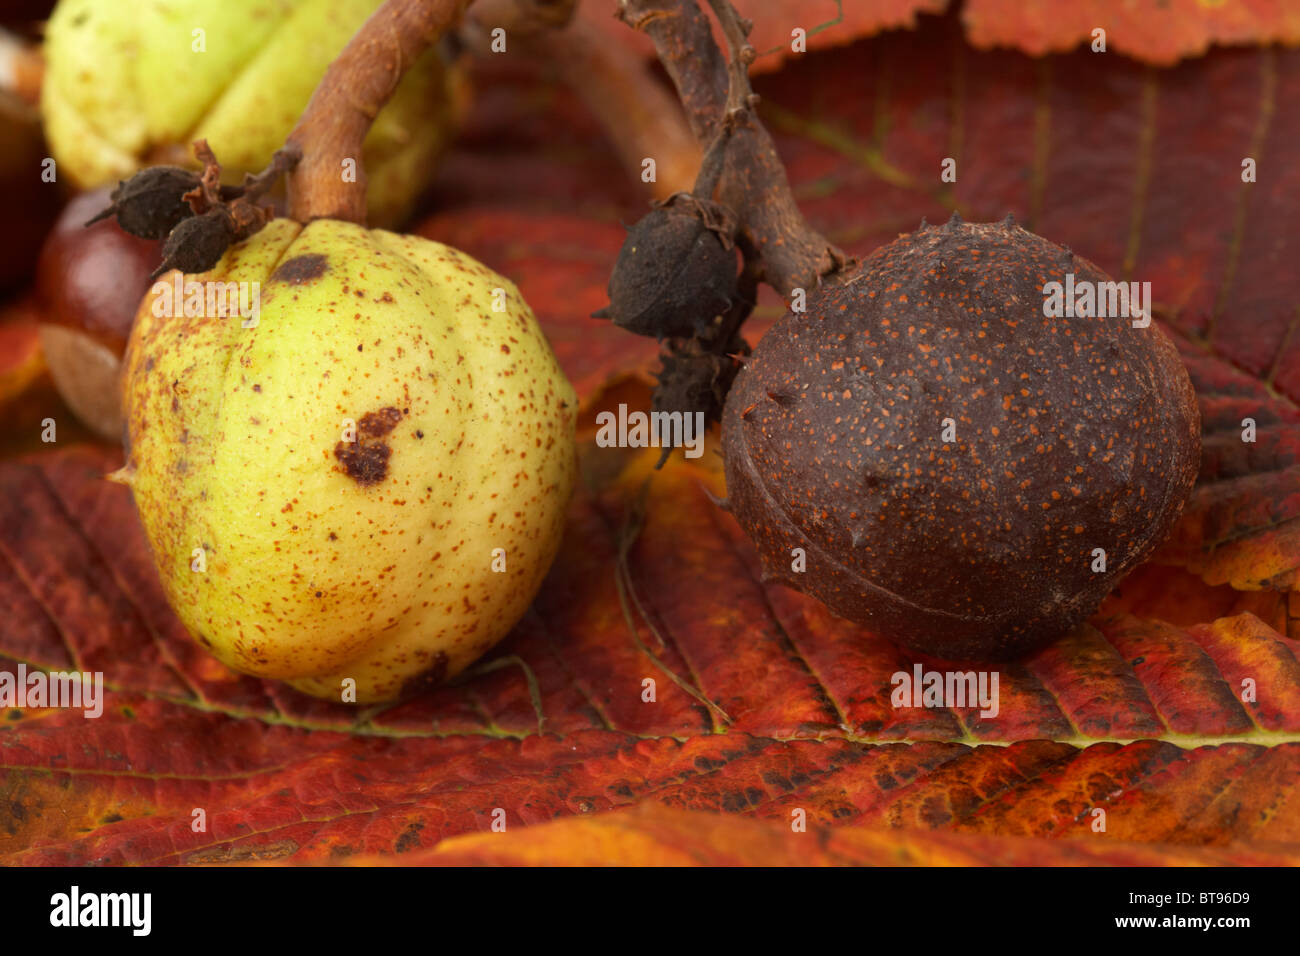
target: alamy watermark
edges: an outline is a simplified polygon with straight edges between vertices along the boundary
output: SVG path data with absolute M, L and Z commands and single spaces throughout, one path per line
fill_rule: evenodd
M 1133 328 L 1145 328 L 1151 324 L 1151 282 L 1093 282 L 1089 280 L 1076 281 L 1073 273 L 1067 273 L 1064 282 L 1050 281 L 1043 286 L 1043 314 L 1047 317 L 1112 317 L 1131 318 Z
M 983 718 L 996 718 L 999 712 L 999 671 L 926 671 L 918 662 L 910 673 L 903 671 L 895 672 L 890 679 L 894 687 L 891 696 L 892 707 L 956 708 L 980 707 L 979 715 Z
M 25 664 L 19 662 L 16 674 L 8 671 L 0 671 L 0 709 L 15 708 L 82 708 L 86 718 L 99 718 L 103 711 L 103 672 L 74 672 L 33 670 L 29 673 Z
M 113 893 L 83 893 L 78 885 L 72 885 L 68 893 L 57 893 L 51 896 L 50 925 L 61 928 L 92 927 L 130 927 L 134 936 L 149 936 L 151 931 L 151 892 Z
M 620 403 L 617 414 L 611 411 L 597 413 L 596 422 L 599 427 L 595 440 L 599 447 L 665 448 L 684 447 L 685 458 L 698 458 L 702 455 L 706 428 L 704 412 L 687 413 L 654 411 L 648 414 L 642 411 L 629 412 L 626 404 Z
M 155 296 L 152 306 L 152 313 L 156 318 L 183 316 L 192 318 L 203 317 L 223 318 L 235 315 L 243 319 L 241 326 L 245 328 L 256 328 L 260 319 L 260 282 L 185 281 L 180 271 L 174 273 L 172 281 L 157 281 L 149 291 Z

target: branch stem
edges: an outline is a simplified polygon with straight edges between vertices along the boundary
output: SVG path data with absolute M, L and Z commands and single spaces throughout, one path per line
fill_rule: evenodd
M 655 158 L 656 176 L 650 187 L 657 199 L 665 199 L 677 191 L 689 189 L 700 166 L 700 149 L 672 92 L 652 74 L 648 65 L 607 41 L 591 22 L 577 19 L 566 28 L 541 32 L 529 42 L 547 60 L 597 119 L 630 176 L 640 181 L 645 158 Z
M 366 216 L 366 177 L 362 162 L 362 145 L 376 115 L 391 96 L 405 72 L 421 53 L 458 22 L 470 0 L 387 0 L 359 29 L 327 70 L 285 145 L 300 148 L 302 156 L 288 182 L 289 216 L 303 223 L 319 218 L 333 218 L 364 224 Z
M 676 87 L 696 137 L 702 145 L 712 143 L 725 121 L 735 124 L 726 143 L 726 160 L 717 198 L 736 213 L 742 229 L 760 259 L 764 281 L 788 298 L 795 288 L 811 288 L 846 265 L 846 257 L 804 219 L 790 189 L 788 177 L 770 136 L 752 109 L 756 100 L 748 81 L 748 67 L 755 54 L 746 40 L 750 24 L 741 18 L 727 0 L 710 0 L 731 50 L 730 65 L 724 60 L 698 0 L 620 0 L 618 15 L 626 24 L 647 34 L 654 43 L 660 59 Z

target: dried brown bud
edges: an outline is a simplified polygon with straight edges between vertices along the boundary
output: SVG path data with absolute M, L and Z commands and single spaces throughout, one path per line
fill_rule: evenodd
M 184 195 L 200 186 L 200 176 L 197 172 L 174 166 L 154 166 L 142 170 L 118 185 L 110 195 L 111 205 L 85 224 L 90 225 L 99 220 L 115 215 L 121 228 L 128 233 L 145 239 L 163 239 L 182 221 L 194 214 Z
M 715 317 L 730 310 L 736 287 L 737 266 L 734 242 L 734 216 L 722 205 L 681 192 L 655 208 L 630 229 L 609 280 L 610 307 L 595 314 L 633 333 L 657 338 L 707 336 Z
M 154 279 L 172 269 L 178 269 L 187 274 L 201 273 L 210 269 L 218 262 L 235 237 L 235 225 L 228 210 L 222 206 L 217 206 L 200 216 L 193 216 L 180 222 L 168 236 L 163 248 L 163 262 L 150 278 Z

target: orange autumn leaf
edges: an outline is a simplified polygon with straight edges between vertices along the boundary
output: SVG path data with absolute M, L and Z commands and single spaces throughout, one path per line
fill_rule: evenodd
M 941 14 L 950 0 L 749 0 L 735 5 L 754 25 L 749 38 L 756 51 L 753 73 L 762 73 L 779 69 L 786 59 L 799 55 L 794 49 L 795 30 L 803 30 L 803 48 L 809 51 L 844 45 L 885 30 L 916 27 L 919 13 Z M 609 0 L 581 0 L 577 14 L 598 28 L 609 41 L 650 60 L 655 57 L 654 45 L 647 38 L 612 18 L 617 5 Z M 715 38 L 721 39 L 715 23 Z
M 0 312 L 0 409 L 35 384 L 46 369 L 41 350 L 38 329 L 38 312 L 32 299 L 28 297 L 6 306 Z
M 927 0 L 745 0 L 736 6 L 756 24 L 750 39 L 759 54 L 754 71 L 766 73 L 799 54 L 792 49 L 792 30 L 804 29 L 808 51 L 840 46 L 890 30 L 916 27 L 930 17 L 960 11 L 960 27 L 971 46 L 979 50 L 1009 49 L 1037 57 L 1091 47 L 1097 28 L 1106 31 L 1106 52 L 1163 67 L 1204 54 L 1213 46 L 1300 46 L 1300 10 L 1282 0 L 1253 0 L 1249 2 L 1207 2 L 1200 0 L 980 0 Z M 629 37 L 609 24 L 611 5 L 607 0 L 583 0 L 580 14 L 605 29 L 609 39 L 652 59 L 654 47 L 640 36 Z
M 567 819 L 530 828 L 450 838 L 433 849 L 398 857 L 361 858 L 352 863 L 453 866 L 951 866 L 1095 866 L 1293 866 L 1300 862 L 1300 845 L 1232 845 L 1208 848 L 1127 843 L 1101 838 L 1091 841 L 1060 841 L 1048 844 L 1028 838 L 976 836 L 939 831 L 897 830 L 872 827 L 810 828 L 797 832 L 788 823 L 762 822 L 743 816 L 668 809 L 652 804 L 628 810 Z
M 1108 50 L 1149 63 L 1168 67 L 1183 58 L 1201 55 L 1212 45 L 1300 45 L 1300 9 L 1286 2 L 1206 2 L 1202 0 L 1138 0 L 1073 0 L 1069 3 L 1016 0 L 965 0 L 961 17 L 971 43 L 978 48 L 1010 47 L 1032 55 L 1065 52 L 1092 41 L 1094 29 L 1105 28 Z

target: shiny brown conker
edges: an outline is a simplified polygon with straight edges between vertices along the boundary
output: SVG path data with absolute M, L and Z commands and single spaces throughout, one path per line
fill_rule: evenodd
M 107 440 L 120 441 L 122 428 L 118 379 L 122 357 L 140 299 L 149 289 L 149 275 L 158 260 L 160 243 L 126 234 L 113 220 L 103 220 L 86 227 L 85 222 L 110 202 L 107 188 L 76 195 L 63 210 L 39 254 L 36 287 L 41 310 L 41 337 L 46 360 L 62 398 L 81 421 Z

